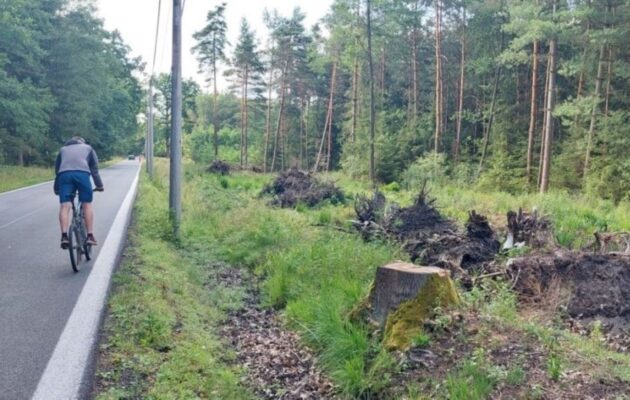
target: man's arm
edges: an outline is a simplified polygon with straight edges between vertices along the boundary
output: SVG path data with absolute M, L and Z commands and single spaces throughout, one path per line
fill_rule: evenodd
M 104 186 L 99 173 L 98 163 L 98 159 L 96 154 L 94 150 L 92 149 L 88 157 L 88 164 L 90 168 L 91 174 L 95 184 L 96 188 L 102 189 Z
M 54 189 L 54 193 L 57 194 L 59 193 L 58 180 L 58 172 L 60 167 L 61 161 L 61 155 L 62 154 L 58 153 L 55 163 L 55 170 Z

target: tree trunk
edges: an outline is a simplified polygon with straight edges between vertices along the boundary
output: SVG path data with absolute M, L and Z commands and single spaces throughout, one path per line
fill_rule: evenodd
M 586 179 L 588 172 L 590 161 L 591 151 L 594 132 L 596 122 L 596 118 L 599 108 L 600 94 L 603 75 L 603 69 L 605 49 L 605 45 L 601 44 L 600 49 L 595 88 L 595 102 L 591 110 L 590 122 L 587 137 L 587 142 L 583 174 L 583 178 Z
M 355 57 L 354 62 L 353 68 L 352 85 L 352 96 L 351 127 L 350 138 L 351 142 L 355 142 L 356 138 L 357 121 L 358 91 L 358 86 L 359 82 L 358 75 L 359 66 L 358 61 L 358 57 Z
M 458 107 L 456 129 L 456 136 L 454 152 L 455 163 L 458 163 L 460 158 L 461 134 L 463 112 L 464 96 L 465 72 L 465 53 L 466 47 L 465 36 L 466 14 L 466 9 L 462 6 L 462 32 L 460 40 L 461 46 L 460 71 Z
M 249 70 L 247 66 L 245 67 L 244 90 L 244 159 L 245 167 L 248 168 L 248 88 Z
M 550 40 L 549 59 L 549 72 L 547 102 L 546 106 L 547 112 L 547 117 L 545 123 L 544 147 L 541 178 L 540 187 L 540 192 L 544 193 L 548 190 L 551 162 L 551 155 L 552 151 L 551 147 L 553 138 L 553 113 L 555 106 L 555 99 L 556 83 L 555 85 L 556 71 L 557 38 L 553 38 Z M 555 14 L 556 5 L 554 0 L 553 13 Z
M 499 81 L 502 69 L 501 65 L 499 65 L 496 70 L 494 83 L 489 116 L 489 120 L 484 133 L 482 152 L 478 172 L 479 177 L 482 171 L 483 171 L 483 167 L 489 145 L 489 139 L 493 123 L 497 96 L 498 86 Z
M 239 164 L 242 169 L 244 162 L 244 149 L 245 145 L 244 140 L 244 111 L 245 107 L 244 103 L 245 99 L 245 83 L 244 78 L 241 83 L 241 93 L 240 116 L 240 155 Z
M 533 44 L 532 69 L 531 87 L 530 110 L 530 117 L 528 135 L 528 141 L 526 165 L 526 175 L 528 184 L 531 184 L 532 178 L 532 169 L 533 153 L 534 139 L 536 124 L 537 109 L 536 105 L 537 95 L 537 82 L 538 78 L 537 74 L 538 66 L 538 42 L 536 39 Z
M 272 93 L 273 69 L 273 57 L 270 61 L 269 73 L 268 88 L 267 108 L 266 123 L 264 143 L 263 166 L 263 172 L 267 173 L 269 144 L 271 123 L 271 117 L 272 101 L 271 97 Z M 269 52 L 272 53 L 273 49 Z
M 281 128 L 284 109 L 286 87 L 286 73 L 288 66 L 288 60 L 287 60 L 284 67 L 281 72 L 282 74 L 280 96 L 280 106 L 278 114 L 277 127 L 275 134 L 274 141 L 274 146 L 272 156 L 271 171 L 275 171 L 275 167 L 278 149 L 281 139 Z
M 548 116 L 548 111 L 546 106 L 548 97 L 549 77 L 550 76 L 549 69 L 550 65 L 549 58 L 550 58 L 548 53 L 545 74 L 545 83 L 543 101 L 543 121 L 540 138 L 540 144 L 538 170 L 537 187 L 539 188 L 541 183 L 542 177 L 542 167 L 544 155 L 545 147 L 545 131 L 546 123 Z
M 368 49 L 369 80 L 370 90 L 370 138 L 369 142 L 370 150 L 370 179 L 373 185 L 376 186 L 375 163 L 375 115 L 374 92 L 374 73 L 373 68 L 372 45 L 371 14 L 371 0 L 367 0 L 367 27 Z
M 217 100 L 218 100 L 217 79 L 216 54 L 216 49 L 214 49 L 215 53 L 213 64 L 213 127 L 214 149 L 214 159 L 218 161 L 218 150 L 219 146 L 218 133 Z
M 328 147 L 326 168 L 326 172 L 330 171 L 332 164 L 333 145 L 332 134 L 333 117 L 334 109 L 334 99 L 336 79 L 337 63 L 336 60 L 333 64 L 333 68 L 331 82 L 331 86 L 329 107 L 330 119 L 329 117 L 328 136 Z
M 435 68 L 436 72 L 435 91 L 435 123 L 434 146 L 434 151 L 439 153 L 439 146 L 443 129 L 442 126 L 442 105 L 443 101 L 442 84 L 442 73 L 441 50 L 441 0 L 434 0 L 435 8 Z

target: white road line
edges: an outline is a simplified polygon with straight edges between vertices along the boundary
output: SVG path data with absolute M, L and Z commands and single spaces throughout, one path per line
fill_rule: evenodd
M 89 369 L 92 351 L 97 343 L 101 318 L 105 305 L 112 275 L 126 236 L 126 229 L 130 219 L 133 203 L 137 190 L 140 169 L 139 167 L 135 178 L 116 216 L 97 259 L 76 303 L 36 389 L 33 399 L 38 400 L 58 399 L 63 400 L 79 399 L 85 394 L 83 385 L 85 374 Z
M 0 225 L 0 229 L 6 228 L 7 227 L 30 216 L 40 211 L 45 208 L 47 208 L 47 206 L 43 206 L 29 213 L 23 215 L 18 218 L 7 223 L 1 226 Z
M 51 180 L 37 184 L 16 189 L 9 191 L 0 193 L 0 197 L 6 195 L 25 190 L 34 188 L 40 186 L 52 183 L 53 181 L 54 180 Z

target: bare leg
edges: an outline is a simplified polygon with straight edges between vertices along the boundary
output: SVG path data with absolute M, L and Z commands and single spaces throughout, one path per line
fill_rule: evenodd
M 66 202 L 61 204 L 60 203 L 59 219 L 61 231 L 63 233 L 67 233 L 69 228 L 69 213 L 71 209 L 71 204 L 70 202 Z
M 88 234 L 93 233 L 93 227 L 94 215 L 93 208 L 91 203 L 83 203 L 83 211 L 86 223 L 87 231 Z

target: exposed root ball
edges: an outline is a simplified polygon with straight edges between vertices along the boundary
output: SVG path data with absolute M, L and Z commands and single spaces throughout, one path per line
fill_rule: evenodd
M 294 207 L 299 203 L 303 203 L 312 208 L 325 200 L 329 200 L 333 203 L 342 203 L 344 200 L 343 192 L 332 183 L 326 182 L 320 182 L 309 173 L 296 168 L 292 168 L 280 174 L 277 178 L 263 189 L 262 194 L 270 194 L 274 196 L 271 204 L 283 207 Z
M 514 287 L 523 299 L 533 301 L 544 301 L 554 286 L 559 284 L 569 293 L 566 306 L 570 316 L 579 318 L 600 317 L 607 319 L 614 319 L 623 323 L 626 327 L 630 327 L 630 255 L 600 254 L 592 254 L 580 252 L 564 251 L 558 251 L 550 254 L 522 257 L 511 260 L 508 264 L 508 272 L 514 283 Z
M 218 160 L 214 160 L 207 168 L 207 172 L 212 173 L 223 175 L 228 175 L 230 172 L 231 168 L 229 164 L 224 161 Z

